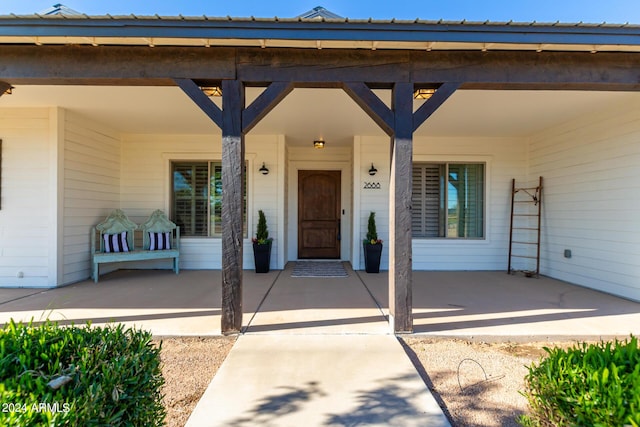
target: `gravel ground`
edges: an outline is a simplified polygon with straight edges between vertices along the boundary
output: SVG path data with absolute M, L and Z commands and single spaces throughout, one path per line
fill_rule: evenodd
M 440 339 L 416 337 L 407 337 L 401 341 L 425 381 L 433 391 L 434 395 L 451 419 L 454 427 L 518 426 L 516 418 L 527 411 L 527 400 L 518 392 L 524 390 L 524 377 L 530 364 L 538 361 L 546 353 L 541 349 L 554 343 L 480 343 L 451 339 Z M 175 338 L 163 339 L 161 356 L 166 384 L 164 390 L 167 413 L 166 427 L 182 427 L 226 356 L 235 342 L 235 337 L 214 337 L 210 338 Z
M 187 338 L 168 338 L 162 339 L 161 356 L 162 372 L 165 379 L 164 396 L 164 402 L 167 412 L 166 427 L 183 427 L 192 411 L 235 342 L 236 337 L 215 337 L 207 338 L 189 337 Z
M 406 349 L 421 375 L 451 420 L 454 427 L 519 426 L 516 419 L 527 412 L 528 406 L 526 398 L 519 393 L 524 390 L 524 378 L 532 362 L 537 362 L 547 353 L 541 348 L 551 343 L 478 343 L 459 340 L 411 337 L 403 339 Z

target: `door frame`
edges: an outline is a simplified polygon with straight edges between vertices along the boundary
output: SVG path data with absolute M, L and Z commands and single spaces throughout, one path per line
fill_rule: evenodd
M 351 161 L 303 161 L 298 160 L 289 162 L 288 185 L 288 221 L 287 230 L 288 240 L 287 261 L 298 261 L 298 170 L 332 170 L 341 172 L 341 183 L 340 187 L 341 195 L 340 201 L 341 207 L 341 213 L 344 212 L 341 216 L 341 229 L 340 260 L 351 262 L 352 244 L 351 238 L 353 217 L 352 206 L 352 191 L 351 186 L 352 176 Z
M 340 230 L 337 231 L 336 239 L 333 244 L 337 251 L 338 257 L 327 256 L 323 257 L 319 256 L 316 258 L 323 259 L 341 259 L 341 237 L 340 233 L 342 225 L 342 207 L 341 194 L 342 172 L 335 170 L 306 170 L 300 169 L 298 172 L 298 215 L 302 212 L 306 212 L 307 207 L 304 203 L 300 204 L 300 197 L 306 193 L 304 192 L 301 193 L 300 182 L 301 174 L 313 174 L 320 173 L 331 178 L 333 180 L 337 179 L 338 183 L 335 187 L 336 194 L 334 194 L 335 201 L 333 213 L 338 217 L 336 217 Z M 299 215 L 298 220 L 298 258 L 302 257 L 300 252 L 305 250 L 304 244 L 300 234 L 304 229 L 304 228 Z M 316 257 L 306 256 L 305 259 L 311 258 L 312 259 Z M 335 224 L 333 229 L 335 232 Z

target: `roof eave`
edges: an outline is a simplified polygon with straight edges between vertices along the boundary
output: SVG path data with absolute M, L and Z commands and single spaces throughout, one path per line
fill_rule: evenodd
M 17 38 L 37 38 L 41 40 L 49 38 L 102 38 L 101 44 L 109 44 L 108 40 L 128 38 L 145 39 L 244 40 L 248 41 L 263 40 L 373 42 L 408 43 L 455 43 L 531 45 L 547 46 L 560 45 L 581 45 L 590 49 L 596 45 L 640 47 L 640 27 L 633 25 L 536 24 L 492 23 L 464 23 L 409 21 L 352 21 L 345 20 L 325 21 L 308 21 L 297 19 L 255 19 L 160 17 L 74 17 L 6 16 L 0 18 L 0 39 Z

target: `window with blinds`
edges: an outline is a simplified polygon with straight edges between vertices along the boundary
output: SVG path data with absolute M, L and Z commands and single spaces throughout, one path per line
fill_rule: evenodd
M 181 227 L 181 236 L 205 236 L 220 237 L 222 232 L 221 218 L 222 202 L 222 166 L 220 162 L 174 162 L 172 166 L 173 184 L 173 199 L 171 216 L 173 221 Z M 244 193 L 243 226 L 245 238 L 247 234 L 247 196 L 246 174 L 245 172 Z
M 480 238 L 484 237 L 484 221 L 485 167 L 483 163 L 472 164 L 450 163 L 418 163 L 413 165 L 412 210 L 412 232 L 414 237 L 419 238 Z
M 413 166 L 412 214 L 412 231 L 414 237 L 444 237 L 444 200 L 444 192 L 441 191 L 442 186 L 441 181 L 444 174 L 445 165 L 435 164 L 421 164 Z

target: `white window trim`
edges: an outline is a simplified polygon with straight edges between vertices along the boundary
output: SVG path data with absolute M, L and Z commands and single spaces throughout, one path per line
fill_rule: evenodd
M 491 210 L 489 207 L 491 199 L 492 169 L 493 156 L 485 155 L 435 155 L 413 154 L 413 163 L 485 163 L 485 192 L 484 215 L 485 219 L 484 228 L 484 238 L 459 238 L 437 237 L 438 238 L 416 237 L 412 237 L 413 245 L 419 246 L 427 244 L 432 245 L 462 245 L 483 246 L 491 244 L 493 234 L 490 227 L 491 223 Z

